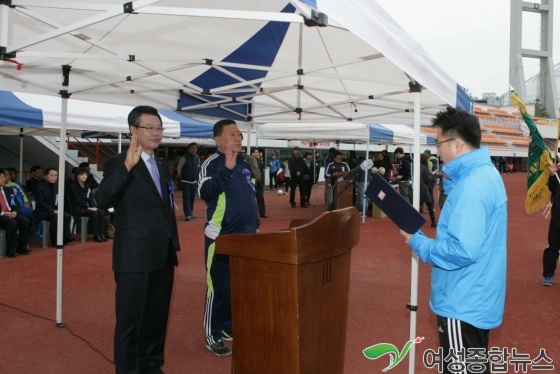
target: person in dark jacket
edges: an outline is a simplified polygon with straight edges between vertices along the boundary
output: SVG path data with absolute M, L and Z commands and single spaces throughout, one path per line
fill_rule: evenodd
M 193 213 L 194 205 L 198 184 L 201 161 L 199 155 L 197 155 L 197 150 L 198 148 L 197 143 L 193 143 L 188 144 L 187 152 L 180 160 L 177 169 L 180 174 L 181 182 L 181 187 L 183 199 L 183 209 L 186 222 L 196 218 Z
M 429 170 L 428 162 L 430 155 L 423 152 L 420 157 L 421 162 L 420 173 L 420 204 L 426 204 L 431 220 L 431 227 L 437 227 L 437 222 L 435 218 L 434 205 L 432 198 L 432 195 L 429 190 L 429 186 L 435 184 L 435 178 L 433 174 Z
M 161 117 L 155 108 L 148 106 L 137 106 L 129 113 L 128 122 L 131 138 L 128 150 L 110 158 L 104 164 L 103 179 L 96 193 L 96 200 L 99 206 L 105 209 L 115 207 L 115 227 L 112 264 L 116 286 L 115 295 L 115 317 L 114 350 L 116 373 L 162 373 L 161 368 L 164 362 L 167 325 L 174 279 L 175 268 L 178 264 L 177 252 L 180 248 L 173 198 L 173 179 L 167 164 L 157 157 L 155 151 L 160 145 L 164 132 Z
M 262 151 L 257 148 L 253 148 L 252 155 L 257 165 L 261 177 L 257 180 L 255 184 L 256 190 L 256 200 L 259 213 L 261 218 L 268 218 L 266 213 L 266 209 L 264 197 L 265 176 L 264 171 L 264 165 L 262 157 Z
M 89 217 L 89 222 L 96 242 L 106 242 L 107 240 L 104 234 L 105 222 L 105 211 L 102 209 L 98 209 L 96 202 L 93 195 L 92 189 L 87 182 L 88 173 L 87 168 L 79 167 L 74 170 L 74 178 L 69 184 L 69 189 L 68 193 L 71 212 L 76 217 L 80 217 L 85 216 Z
M 402 147 L 395 148 L 395 155 L 399 161 L 400 167 L 397 178 L 399 187 L 399 192 L 406 200 L 410 202 L 409 195 L 409 187 L 411 180 L 411 160 L 410 156 L 404 154 L 404 151 Z
M 91 172 L 90 165 L 88 162 L 81 162 L 78 167 L 85 168 L 87 172 L 87 177 L 86 182 L 88 185 L 92 190 L 96 189 L 99 185 L 99 184 Z
M 543 274 L 542 285 L 547 286 L 551 286 L 553 282 L 560 249 L 560 192 L 558 188 L 559 184 L 556 174 L 558 170 L 556 165 L 550 165 L 550 176 L 548 182 L 548 186 L 551 193 L 552 208 L 551 209 L 551 216 L 548 233 L 548 245 L 543 254 Z
M 45 173 L 44 180 L 37 184 L 33 193 L 36 200 L 36 207 L 34 213 L 34 217 L 39 221 L 50 221 L 50 238 L 52 246 L 56 246 L 57 228 L 57 218 L 59 213 L 64 214 L 63 227 L 63 244 L 65 245 L 74 240 L 70 234 L 70 223 L 71 217 L 69 213 L 65 212 L 59 212 L 58 207 L 59 198 L 58 195 L 58 171 L 54 168 L 46 168 Z
M 303 188 L 305 195 L 304 205 L 308 206 L 311 194 L 313 183 L 313 176 L 315 172 L 315 165 L 313 160 L 313 156 L 310 152 L 306 152 L 303 157 L 305 163 L 305 167 L 303 171 Z
M 6 255 L 11 258 L 15 257 L 19 254 L 28 254 L 32 251 L 27 248 L 29 236 L 30 226 L 30 220 L 18 213 L 20 208 L 14 192 L 11 188 L 5 187 L 6 178 L 4 170 L 0 168 L 0 229 L 6 230 Z M 19 229 L 19 237 L 17 233 Z
M 207 279 L 206 304 L 203 318 L 206 336 L 206 347 L 218 356 L 228 356 L 232 354 L 231 349 L 223 342 L 233 340 L 230 288 L 229 256 L 216 253 L 215 240 L 219 235 L 256 233 L 260 224 L 258 216 L 255 196 L 256 190 L 254 183 L 256 179 L 251 167 L 241 154 L 242 135 L 235 121 L 227 119 L 216 122 L 213 129 L 217 150 L 213 155 L 207 158 L 201 168 L 199 190 L 200 197 L 206 202 L 206 223 L 204 232 Z
M 295 190 L 297 186 L 300 191 L 300 207 L 307 208 L 306 201 L 304 183 L 303 184 L 304 179 L 303 178 L 306 165 L 303 159 L 300 155 L 300 147 L 294 147 L 292 156 L 288 160 L 288 166 L 290 170 L 291 179 L 290 186 L 291 189 L 290 194 L 290 203 L 293 208 L 297 207 L 296 206 L 295 197 Z

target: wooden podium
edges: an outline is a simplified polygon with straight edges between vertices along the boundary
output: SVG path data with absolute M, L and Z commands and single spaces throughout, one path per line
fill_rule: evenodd
M 353 206 L 353 194 L 354 190 L 353 181 L 342 181 L 335 184 L 333 188 L 334 210 L 342 209 Z M 350 185 L 347 187 L 348 183 Z
M 267 233 L 219 236 L 216 241 L 216 252 L 230 256 L 231 297 L 234 340 L 233 368 L 235 373 L 245 374 L 256 373 L 310 374 L 315 373 L 343 373 L 344 361 L 350 269 L 350 250 L 359 241 L 360 215 L 354 207 L 324 213 L 312 220 L 293 220 L 289 230 Z

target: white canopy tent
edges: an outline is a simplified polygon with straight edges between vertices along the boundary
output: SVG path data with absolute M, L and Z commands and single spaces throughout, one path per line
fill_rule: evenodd
M 420 126 L 447 104 L 470 110 L 473 104 L 460 86 L 432 60 L 416 42 L 373 0 L 309 0 L 288 2 L 284 0 L 242 0 L 235 2 L 224 0 L 139 0 L 125 3 L 118 0 L 101 0 L 91 3 L 72 0 L 13 0 L 0 6 L 0 79 L 3 89 L 61 96 L 61 136 L 65 134 L 67 98 L 130 105 L 151 105 L 157 108 L 175 109 L 180 98 L 180 109 L 191 112 L 220 109 L 225 116 L 261 123 L 272 121 L 296 120 L 304 122 L 345 121 L 375 122 L 392 124 L 415 123 L 414 154 L 420 151 Z M 413 259 L 411 305 L 416 306 L 416 259 Z M 411 339 L 415 331 L 415 313 L 411 313 Z M 415 187 L 414 204 L 419 207 L 419 196 Z M 61 308 L 57 306 L 57 322 L 61 323 Z M 215 71 L 228 79 L 215 79 Z M 413 366 L 413 348 L 410 357 Z
M 332 123 L 269 123 L 257 125 L 256 133 L 258 138 L 265 139 L 304 140 L 314 143 L 325 141 L 352 142 L 353 143 L 367 143 L 371 142 L 398 145 L 414 144 L 414 130 L 411 126 L 391 124 L 393 125 L 359 123 L 355 122 L 347 123 Z M 420 137 L 421 144 L 426 145 L 435 143 L 435 137 L 429 134 L 421 132 Z

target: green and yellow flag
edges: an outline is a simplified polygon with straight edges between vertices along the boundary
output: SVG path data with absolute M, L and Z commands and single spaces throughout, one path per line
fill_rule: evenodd
M 517 105 L 522 116 L 530 131 L 530 139 L 528 155 L 527 186 L 527 194 L 525 202 L 525 209 L 528 214 L 533 213 L 540 210 L 543 206 L 549 202 L 550 198 L 550 192 L 548 188 L 548 179 L 550 175 L 549 167 L 551 163 L 550 153 L 543 139 L 531 117 L 527 112 L 526 107 L 516 94 L 512 93 L 511 98 L 512 106 Z

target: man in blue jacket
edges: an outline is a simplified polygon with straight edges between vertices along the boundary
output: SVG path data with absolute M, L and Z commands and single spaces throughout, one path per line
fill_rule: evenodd
M 206 160 L 201 168 L 199 183 L 199 195 L 206 202 L 205 249 L 207 276 L 207 286 L 206 305 L 204 315 L 204 324 L 206 336 L 206 347 L 218 356 L 228 356 L 233 352 L 223 341 L 233 341 L 230 290 L 229 256 L 215 253 L 215 241 L 218 236 L 228 234 L 256 233 L 260 223 L 257 213 L 255 180 L 250 166 L 240 154 L 242 143 L 242 135 L 234 121 L 225 119 L 217 122 L 213 127 L 214 138 L 218 150 Z
M 447 199 L 439 220 L 435 239 L 428 238 L 420 231 L 412 235 L 400 231 L 409 245 L 422 261 L 432 265 L 430 307 L 437 316 L 440 345 L 443 350 L 443 357 L 453 354 L 459 361 L 444 362 L 444 372 L 449 373 L 448 365 L 454 364 L 455 368 L 466 363 L 460 360 L 461 354 L 469 355 L 477 350 L 487 356 L 489 331 L 501 324 L 504 310 L 506 282 L 507 197 L 502 179 L 491 161 L 488 148 L 480 148 L 481 132 L 478 118 L 464 111 L 452 107 L 438 113 L 433 121 L 433 125 L 438 127 L 436 148 L 444 164 L 443 171 L 447 176 L 444 180 Z M 486 365 L 487 373 L 490 366 Z

